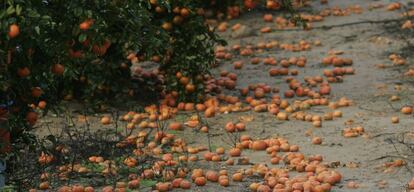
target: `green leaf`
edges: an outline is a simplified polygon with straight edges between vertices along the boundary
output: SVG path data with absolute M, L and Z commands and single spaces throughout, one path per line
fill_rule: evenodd
M 12 185 L 8 185 L 4 186 L 1 190 L 3 192 L 11 192 L 16 191 L 16 187 Z
M 10 15 L 14 13 L 15 12 L 15 8 L 12 6 L 8 7 L 8 9 L 6 11 L 7 14 Z
M 150 187 L 154 186 L 157 182 L 158 181 L 152 180 L 141 180 L 140 184 L 141 184 L 142 187 Z
M 78 7 L 79 8 L 74 9 L 74 12 L 75 16 L 80 17 L 82 14 L 82 8 Z
M 79 42 L 83 42 L 87 39 L 87 35 L 83 33 L 81 35 L 80 33 L 79 39 L 78 37 Z
M 168 12 L 171 12 L 172 11 L 172 7 L 171 7 L 170 3 L 166 2 L 168 3 L 165 3 L 165 7 L 166 7 Z
M 37 11 L 30 10 L 28 14 L 29 17 L 35 18 L 40 17 L 39 13 L 35 12 Z
M 88 18 L 92 18 L 93 14 L 94 13 L 90 10 L 86 11 L 86 14 Z
M 20 5 L 17 5 L 16 8 L 16 14 L 19 16 L 21 14 L 22 8 Z
M 40 28 L 41 27 L 37 26 L 35 28 L 36 33 L 39 35 L 40 35 Z
M 2 19 L 6 14 L 7 13 L 3 10 L 0 10 L 0 19 Z
M 52 18 L 50 16 L 46 15 L 42 16 L 42 19 L 45 20 L 50 20 Z

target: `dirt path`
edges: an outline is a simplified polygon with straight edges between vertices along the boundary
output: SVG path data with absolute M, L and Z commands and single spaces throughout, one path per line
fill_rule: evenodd
M 344 96 L 354 101 L 354 106 L 342 108 L 343 117 L 333 121 L 323 121 L 323 128 L 312 128 L 311 123 L 299 121 L 279 121 L 273 116 L 267 113 L 262 114 L 253 112 L 223 115 L 211 120 L 213 129 L 219 132 L 227 121 L 236 119 L 241 116 L 251 116 L 255 119 L 247 125 L 249 134 L 257 138 L 279 135 L 288 139 L 290 143 L 298 144 L 302 152 L 306 154 L 322 154 L 327 161 L 340 161 L 339 170 L 344 176 L 343 182 L 332 190 L 337 192 L 341 191 L 405 191 L 405 186 L 412 176 L 409 169 L 403 167 L 385 171 L 381 168 L 381 164 L 403 157 L 405 146 L 397 144 L 393 145 L 394 139 L 397 135 L 410 130 L 414 121 L 412 116 L 402 115 L 399 111 L 400 107 L 407 104 L 411 104 L 413 86 L 409 84 L 402 84 L 402 91 L 395 91 L 394 86 L 401 83 L 402 72 L 392 69 L 378 69 L 377 64 L 392 64 L 387 55 L 399 51 L 405 44 L 396 34 L 388 33 L 386 29 L 385 23 L 365 23 L 327 29 L 316 29 L 308 31 L 299 30 L 295 31 L 280 31 L 264 34 L 254 34 L 247 37 L 237 38 L 232 38 L 231 29 L 223 34 L 229 42 L 229 47 L 235 44 L 245 45 L 250 44 L 255 45 L 259 42 L 268 42 L 276 39 L 280 43 L 298 43 L 299 39 L 310 42 L 321 40 L 322 46 L 312 46 L 311 50 L 299 52 L 283 51 L 279 49 L 266 50 L 261 54 L 254 55 L 263 58 L 269 56 L 277 58 L 287 58 L 293 56 L 305 56 L 308 62 L 306 68 L 300 68 L 297 79 L 301 79 L 305 76 L 321 75 L 324 68 L 320 63 L 330 50 L 340 50 L 345 53 L 340 57 L 352 58 L 356 71 L 355 75 L 345 77 L 343 83 L 334 84 L 330 99 L 336 100 Z M 383 8 L 369 10 L 369 6 L 374 3 L 387 5 L 390 1 L 331 0 L 328 5 L 321 5 L 316 1 L 312 7 L 311 12 L 317 12 L 327 7 L 337 6 L 343 8 L 353 5 L 359 4 L 364 12 L 360 14 L 352 14 L 348 16 L 327 16 L 323 22 L 313 23 L 313 27 L 338 25 L 363 21 L 376 21 L 389 19 L 400 18 L 401 11 L 387 11 Z M 217 73 L 223 69 L 238 74 L 237 88 L 245 87 L 249 84 L 263 82 L 271 86 L 279 86 L 282 94 L 287 87 L 281 77 L 270 77 L 267 70 L 271 67 L 263 64 L 251 65 L 248 57 L 237 56 L 230 61 L 225 62 L 218 67 Z M 250 13 L 230 22 L 229 26 L 238 23 L 252 27 L 256 31 L 265 26 L 273 26 L 273 23 L 265 23 L 262 19 L 262 13 Z M 342 136 L 342 130 L 347 127 L 344 123 L 348 120 L 354 120 L 353 126 L 359 125 L 365 128 L 366 133 L 365 137 L 347 138 Z M 264 153 L 256 152 L 248 155 L 253 163 L 268 163 L 269 159 Z M 312 129 L 312 134 L 323 138 L 323 145 L 311 145 L 311 138 L 304 133 Z M 243 59 L 245 64 L 242 70 L 234 70 L 231 62 Z M 311 108 L 310 113 L 317 114 L 332 110 L 325 107 Z M 356 181 L 361 186 L 357 189 L 350 189 L 345 186 L 349 181 Z M 391 104 L 388 100 L 391 95 L 399 95 L 402 99 Z M 391 116 L 400 116 L 400 124 L 391 124 Z M 221 145 L 220 139 L 215 139 L 215 145 Z M 412 159 L 407 161 L 408 167 L 412 167 Z M 351 168 L 347 165 L 357 164 L 358 168 Z M 399 1 L 406 4 L 410 1 Z M 197 138 L 199 142 L 205 138 Z M 235 187 L 227 190 L 234 191 Z M 236 191 L 242 191 L 241 187 Z M 192 138 L 195 134 L 187 137 Z M 400 150 L 400 154 L 395 151 Z

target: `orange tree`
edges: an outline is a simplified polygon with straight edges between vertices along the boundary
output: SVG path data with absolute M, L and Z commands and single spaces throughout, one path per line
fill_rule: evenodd
M 8 123 L 12 138 L 18 138 L 35 124 L 40 113 L 44 113 L 64 99 L 76 99 L 90 103 L 107 102 L 121 94 L 131 93 L 131 62 L 143 61 L 152 59 L 160 64 L 159 73 L 165 80 L 163 85 L 164 90 L 178 92 L 181 100 L 201 98 L 200 94 L 203 89 L 201 74 L 208 73 L 209 67 L 214 60 L 213 47 L 219 40 L 204 22 L 199 3 L 190 1 L 146 0 L 75 0 L 71 1 L 61 0 L 5 0 L 0 11 L 0 106 L 2 117 L 8 119 Z M 191 86 L 182 86 L 176 77 L 177 71 L 187 77 Z M 8 140 L 8 134 L 2 134 L 2 141 Z

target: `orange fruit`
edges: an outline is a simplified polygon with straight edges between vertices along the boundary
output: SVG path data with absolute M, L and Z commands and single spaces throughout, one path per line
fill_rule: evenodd
M 197 186 L 204 186 L 206 183 L 206 178 L 204 177 L 196 177 L 194 181 Z
M 111 120 L 109 117 L 105 116 L 101 118 L 101 123 L 104 125 L 110 124 Z
M 184 178 L 176 178 L 170 183 L 172 183 L 172 187 L 175 188 L 180 188 L 180 185 L 183 179 Z
M 94 53 L 100 56 L 106 55 L 105 54 L 107 50 L 108 49 L 103 46 L 99 46 L 95 44 L 94 46 L 93 44 L 92 50 Z
M 206 173 L 206 177 L 208 181 L 215 182 L 217 182 L 219 177 L 218 173 L 215 171 L 207 171 Z
M 18 68 L 17 73 L 19 77 L 24 78 L 30 75 L 31 72 L 29 68 L 27 67 L 21 67 L 23 68 Z
M 252 9 L 256 7 L 256 2 L 253 0 L 244 0 L 244 5 L 246 9 Z
M 86 20 L 80 24 L 79 23 L 79 28 L 84 31 L 88 30 L 92 24 L 93 23 L 92 20 L 88 19 L 89 20 Z
M 275 10 L 276 9 L 280 8 L 280 6 L 281 6 L 279 2 L 276 2 L 272 0 L 268 0 L 266 3 L 266 8 Z
M 74 185 L 72 188 L 72 192 L 84 192 L 84 187 L 80 185 Z
M 399 123 L 399 117 L 395 116 L 394 115 L 391 119 L 391 122 L 395 124 Z
M 61 187 L 56 191 L 59 192 L 71 192 L 72 191 L 71 187 L 67 186 L 63 186 Z M 34 190 L 35 192 L 37 191 L 35 190 Z
M 225 126 L 225 130 L 228 132 L 234 132 L 235 130 L 235 126 L 233 122 L 228 122 Z
M 258 192 L 268 192 L 272 191 L 270 187 L 267 185 L 259 185 L 257 189 Z
M 68 52 L 69 52 L 69 56 L 73 58 L 82 58 L 83 56 L 83 54 L 81 50 L 77 50 L 69 49 Z
M 409 106 L 404 106 L 403 108 L 402 106 L 401 112 L 404 114 L 411 114 L 413 111 L 413 107 Z
M 214 117 L 215 115 L 215 107 L 208 107 L 205 111 L 205 117 L 210 118 L 210 117 Z
M 322 143 L 322 139 L 319 137 L 315 137 L 313 138 L 312 139 L 312 144 L 319 145 Z
M 85 187 L 84 192 L 94 192 L 95 191 L 93 187 L 89 186 L 87 187 Z
M 229 179 L 223 178 L 219 180 L 219 184 L 224 187 L 230 186 L 229 185 Z
M 49 188 L 50 186 L 48 182 L 43 182 L 39 184 L 39 189 L 44 190 L 50 189 Z
M 65 69 L 63 65 L 61 64 L 54 64 L 51 69 L 52 73 L 53 73 L 57 75 L 63 75 Z
M 181 77 L 179 80 L 180 83 L 184 85 L 187 85 L 189 82 L 190 81 L 188 77 Z
M 38 107 L 41 109 L 45 109 L 47 104 L 46 101 L 41 101 L 38 103 Z
M 203 155 L 203 156 L 206 161 L 211 161 L 214 154 L 212 152 L 208 152 Z
M 169 128 L 172 130 L 182 130 L 182 124 L 178 122 L 172 122 L 171 124 L 170 122 Z
M 192 84 L 187 84 L 185 88 L 187 93 L 193 93 L 195 90 L 195 86 Z
M 200 131 L 204 133 L 208 133 L 208 129 L 209 130 L 207 126 L 202 126 L 204 127 L 201 127 Z
M 182 8 L 180 11 L 180 15 L 183 17 L 187 17 L 190 13 L 190 11 L 186 8 Z
M 257 191 L 257 188 L 261 185 L 258 183 L 252 183 L 251 185 L 250 183 L 249 189 L 250 187 L 251 191 Z
M 176 14 L 180 14 L 180 10 L 182 10 L 178 7 L 174 7 L 172 11 L 172 12 Z
M 252 147 L 250 147 L 254 150 L 265 150 L 267 147 L 266 141 L 265 143 L 263 140 L 257 140 L 259 141 L 255 141 L 252 143 Z
M 230 166 L 230 165 L 234 165 L 234 159 L 228 159 L 226 162 L 226 164 Z
M 172 28 L 172 24 L 168 22 L 164 22 L 161 27 L 165 30 L 168 31 L 170 31 Z
M 191 187 L 191 183 L 187 180 L 183 179 L 180 184 L 180 187 L 183 189 L 190 189 Z
M 201 169 L 194 169 L 192 172 L 191 179 L 195 180 L 196 178 L 204 176 L 203 175 L 203 170 Z
M 140 180 L 139 179 L 135 179 L 128 182 L 128 188 L 131 189 L 135 189 L 139 187 L 140 185 Z
M 12 39 L 18 36 L 20 32 L 19 26 L 15 24 L 13 24 L 9 26 L 9 30 L 8 35 L 10 39 Z
M 165 8 L 158 6 L 155 8 L 155 12 L 158 13 L 164 13 L 165 12 Z
M 43 92 L 41 88 L 39 87 L 33 87 L 31 90 L 31 95 L 36 98 L 40 97 L 41 96 Z
M 225 149 L 223 147 L 219 147 L 216 149 L 216 153 L 219 154 L 224 154 L 225 153 Z
M 232 179 L 233 181 L 240 182 L 243 180 L 243 175 L 240 173 L 235 173 L 234 175 L 233 173 Z
M 194 110 L 194 103 L 186 103 L 184 106 L 184 110 L 186 111 L 190 111 Z
M 273 30 L 269 27 L 264 27 L 260 29 L 260 32 L 263 33 L 268 33 L 272 31 Z
M 241 150 L 238 148 L 231 148 L 229 152 L 230 156 L 235 157 L 237 157 L 241 155 Z
M 221 24 L 217 26 L 217 30 L 220 32 L 225 32 L 227 29 L 227 23 L 223 23 L 225 22 L 221 23 Z
M 258 98 L 263 98 L 265 95 L 265 93 L 263 89 L 261 88 L 257 88 L 254 92 L 255 97 Z
M 272 14 L 265 14 L 263 17 L 264 21 L 267 22 L 272 22 L 273 18 Z
M 241 61 L 236 61 L 233 63 L 234 69 L 241 69 L 243 66 L 243 62 Z
M 197 111 L 204 111 L 206 108 L 207 107 L 203 104 L 196 104 L 196 107 Z
M 114 190 L 112 186 L 107 186 L 103 188 L 102 191 L 103 192 L 113 192 Z
M 180 16 L 176 15 L 178 16 L 174 16 L 173 21 L 174 24 L 178 25 L 182 23 L 184 19 L 182 18 L 184 17 Z

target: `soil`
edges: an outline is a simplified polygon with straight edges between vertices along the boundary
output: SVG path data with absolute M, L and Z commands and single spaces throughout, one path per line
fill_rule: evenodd
M 300 145 L 300 150 L 306 154 L 321 154 L 329 162 L 340 161 L 338 170 L 343 174 L 344 178 L 340 185 L 334 188 L 334 192 L 357 191 L 363 192 L 376 191 L 405 191 L 406 184 L 412 176 L 412 159 L 408 159 L 407 167 L 398 168 L 390 173 L 386 173 L 379 167 L 384 163 L 391 160 L 406 157 L 406 146 L 394 142 L 397 136 L 411 130 L 414 120 L 411 115 L 403 115 L 399 112 L 400 106 L 412 104 L 413 85 L 409 83 L 405 83 L 402 79 L 402 73 L 394 68 L 382 69 L 376 68 L 377 64 L 392 64 L 388 58 L 389 53 L 398 53 L 406 44 L 397 34 L 388 32 L 387 27 L 399 27 L 399 24 L 375 23 L 364 23 L 340 27 L 334 27 L 330 29 L 316 29 L 308 31 L 301 30 L 295 31 L 278 31 L 267 34 L 260 34 L 239 38 L 232 38 L 231 30 L 223 34 L 229 42 L 229 46 L 236 44 L 247 45 L 276 40 L 282 43 L 296 43 L 300 40 L 311 41 L 320 40 L 323 46 L 313 46 L 310 51 L 294 52 L 276 50 L 266 51 L 262 54 L 257 56 L 262 58 L 272 56 L 278 59 L 294 56 L 304 56 L 308 59 L 307 66 L 300 70 L 298 80 L 305 76 L 320 75 L 323 69 L 320 63 L 329 50 L 340 50 L 344 52 L 343 57 L 352 58 L 354 62 L 353 66 L 356 70 L 356 75 L 345 77 L 343 83 L 334 84 L 331 97 L 334 100 L 344 97 L 351 99 L 355 103 L 352 107 L 340 108 L 344 115 L 340 119 L 332 121 L 324 121 L 322 128 L 314 128 L 309 122 L 295 121 L 280 122 L 273 116 L 267 113 L 246 112 L 248 113 L 222 115 L 208 121 L 218 133 L 222 131 L 226 122 L 237 119 L 241 116 L 252 116 L 254 121 L 247 123 L 247 134 L 259 138 L 263 138 L 278 135 L 288 139 L 290 143 Z M 327 7 L 337 6 L 343 8 L 353 5 L 359 4 L 363 10 L 362 14 L 352 14 L 348 16 L 326 17 L 323 22 L 312 23 L 313 27 L 339 25 L 364 21 L 376 21 L 400 18 L 400 11 L 387 11 L 383 8 L 368 11 L 368 7 L 374 3 L 386 4 L 390 1 L 331 0 L 327 6 L 315 2 L 310 11 L 317 12 Z M 241 57 L 220 65 L 217 72 L 224 69 L 238 75 L 237 88 L 245 87 L 249 84 L 263 82 L 271 86 L 280 86 L 282 94 L 286 88 L 286 84 L 279 85 L 284 80 L 279 77 L 275 78 L 268 75 L 268 70 L 271 66 L 249 64 L 249 58 Z M 265 26 L 273 26 L 261 20 L 263 13 L 255 13 L 245 14 L 241 18 L 230 21 L 229 26 L 239 23 L 258 30 Z M 348 120 L 354 120 L 353 126 L 359 125 L 365 128 L 368 136 L 355 138 L 346 138 L 342 136 L 342 130 L 347 127 L 344 123 Z M 264 152 L 253 152 L 253 154 L 243 154 L 255 163 L 269 163 L 270 157 Z M 313 135 L 323 137 L 323 145 L 311 145 L 311 137 L 304 135 L 307 130 L 312 130 Z M 231 62 L 239 59 L 244 60 L 245 64 L 243 70 L 234 70 Z M 311 114 L 322 114 L 327 111 L 333 111 L 325 107 L 310 109 Z M 357 189 L 349 189 L 344 185 L 350 181 L 355 181 L 361 186 Z M 391 95 L 400 95 L 400 101 L 390 103 L 388 100 Z M 245 185 L 239 185 L 227 191 L 241 191 L 246 190 Z M 391 123 L 391 116 L 400 116 L 400 124 Z M 186 134 L 186 139 L 197 138 L 197 143 L 203 142 L 202 138 Z M 355 163 L 359 167 L 350 169 L 345 165 Z M 394 90 L 394 85 L 402 85 L 403 91 Z M 215 145 L 221 145 L 215 141 L 221 139 L 213 137 Z M 206 191 L 204 187 L 199 191 Z M 381 185 L 384 180 L 387 184 Z
M 406 42 L 399 36 L 403 33 L 394 30 L 402 25 L 398 22 L 368 22 L 381 20 L 400 19 L 401 11 L 388 11 L 384 8 L 368 9 L 373 3 L 386 5 L 392 1 L 382 0 L 378 1 L 364 0 L 330 0 L 328 5 L 321 5 L 318 1 L 314 1 L 312 7 L 305 10 L 316 13 L 328 7 L 336 7 L 345 8 L 349 6 L 359 4 L 364 12 L 360 14 L 353 13 L 347 16 L 333 16 L 325 17 L 324 21 L 313 23 L 314 30 L 280 30 L 265 34 L 247 31 L 245 35 L 241 34 L 233 35 L 230 29 L 223 33 L 219 33 L 229 42 L 229 46 L 236 44 L 246 45 L 275 40 L 281 43 L 297 43 L 301 40 L 312 42 L 320 39 L 322 46 L 313 46 L 309 51 L 294 52 L 277 49 L 266 50 L 262 53 L 254 55 L 261 58 L 272 56 L 278 59 L 294 56 L 303 56 L 307 58 L 306 68 L 298 68 L 300 74 L 295 78 L 302 79 L 306 76 L 322 75 L 323 68 L 328 68 L 321 64 L 322 58 L 328 55 L 329 50 L 339 50 L 344 52 L 341 57 L 352 58 L 356 71 L 355 75 L 345 77 L 342 83 L 333 84 L 330 99 L 335 100 L 345 97 L 353 101 L 353 106 L 340 108 L 344 116 L 331 121 L 323 121 L 322 128 L 314 128 L 311 123 L 296 120 L 280 121 L 269 113 L 244 112 L 224 114 L 208 119 L 213 149 L 220 146 L 231 147 L 226 144 L 227 136 L 223 130 L 225 124 L 229 121 L 236 121 L 242 117 L 253 119 L 247 123 L 247 130 L 244 134 L 248 134 L 255 138 L 265 138 L 277 135 L 288 139 L 290 144 L 297 144 L 305 155 L 322 154 L 326 162 L 332 162 L 337 165 L 337 169 L 343 174 L 343 181 L 332 189 L 336 192 L 356 191 L 363 192 L 394 192 L 405 191 L 407 182 L 412 178 L 413 159 L 407 146 L 397 142 L 404 133 L 411 131 L 414 120 L 412 115 L 404 115 L 399 112 L 400 108 L 405 105 L 413 105 L 414 87 L 403 75 L 406 66 L 400 67 L 393 66 L 387 55 L 391 53 L 401 53 L 402 48 L 406 47 Z M 213 70 L 216 75 L 223 69 L 238 74 L 237 88 L 245 87 L 249 84 L 263 82 L 273 87 L 280 87 L 281 93 L 288 88 L 282 77 L 270 77 L 267 70 L 271 67 L 263 64 L 251 65 L 249 61 L 250 57 L 235 56 L 232 60 L 221 62 L 219 66 Z M 275 27 L 273 23 L 265 23 L 262 18 L 263 12 L 254 12 L 243 14 L 240 18 L 229 21 L 229 27 L 238 22 L 256 31 L 265 26 Z M 205 188 L 192 187 L 192 191 L 248 191 L 248 185 L 255 179 L 251 179 L 246 182 L 236 183 L 232 182 L 230 187 L 224 188 L 209 182 Z M 190 144 L 196 146 L 208 146 L 207 137 L 187 128 L 184 132 L 177 133 L 180 137 L 185 137 Z M 362 126 L 367 134 L 354 138 L 345 138 L 342 134 L 343 129 L 350 126 L 344 123 L 353 121 L 351 127 Z M 270 165 L 270 157 L 264 152 L 253 152 L 249 151 L 243 151 L 243 156 L 249 157 L 251 163 L 266 163 Z M 408 165 L 384 171 L 383 164 L 396 159 L 404 159 Z M 326 112 L 334 110 L 324 107 L 313 107 L 307 112 L 322 115 Z M 199 162 L 202 167 L 219 169 L 226 166 L 213 163 Z M 243 60 L 245 64 L 242 70 L 233 70 L 232 62 L 237 60 Z M 320 136 L 323 140 L 322 145 L 311 145 L 311 136 Z M 358 189 L 350 189 L 345 186 L 350 181 L 354 181 L 360 184 Z M 237 165 L 226 168 L 233 170 L 251 167 L 244 165 Z M 388 101 L 391 95 L 397 95 L 402 99 L 394 102 Z M 183 113 L 176 118 L 183 121 L 192 113 Z M 392 116 L 400 117 L 400 123 L 394 125 L 391 121 Z M 384 64 L 391 67 L 378 69 L 377 64 Z M 238 91 L 228 91 L 227 93 L 239 96 Z M 400 2 L 406 5 L 413 1 L 405 0 Z M 408 64 L 412 62 L 411 58 L 407 58 Z M 337 26 L 331 28 L 320 26 Z M 307 136 L 306 132 L 312 135 Z

